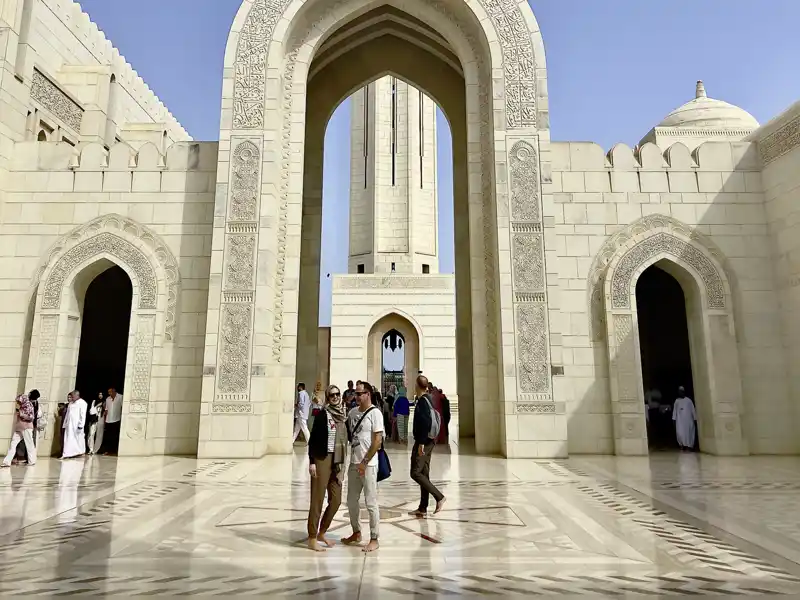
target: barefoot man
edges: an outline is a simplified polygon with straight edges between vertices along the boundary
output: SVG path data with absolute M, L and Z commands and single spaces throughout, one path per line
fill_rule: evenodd
M 379 514 L 377 480 L 378 462 L 377 453 L 381 446 L 384 430 L 383 416 L 380 411 L 372 405 L 372 386 L 367 382 L 358 382 L 356 390 L 357 407 L 351 410 L 348 416 L 348 427 L 351 449 L 351 459 L 348 474 L 348 487 L 347 502 L 353 534 L 349 537 L 342 540 L 345 545 L 360 545 L 362 541 L 361 527 L 359 520 L 360 509 L 359 502 L 363 490 L 365 502 L 369 516 L 370 532 L 370 542 L 363 548 L 363 552 L 372 552 L 378 549 L 379 525 Z

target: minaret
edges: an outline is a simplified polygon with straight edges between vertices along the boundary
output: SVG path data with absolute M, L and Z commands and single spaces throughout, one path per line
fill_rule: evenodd
M 409 274 L 438 273 L 438 222 L 436 156 L 436 104 L 416 88 L 392 76 L 387 76 L 370 84 L 352 96 L 351 141 L 351 177 L 349 251 L 348 269 L 350 274 Z

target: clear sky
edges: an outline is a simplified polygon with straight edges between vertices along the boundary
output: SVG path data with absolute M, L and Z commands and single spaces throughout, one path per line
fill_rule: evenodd
M 742 106 L 763 124 L 800 98 L 797 58 L 800 54 L 800 39 L 795 28 L 800 19 L 800 0 L 529 0 L 542 30 L 547 53 L 552 139 L 596 142 L 608 150 L 618 141 L 634 145 L 671 110 L 694 97 L 695 80 L 704 79 L 709 95 Z M 197 141 L 218 139 L 222 64 L 228 31 L 241 0 L 83 0 L 82 6 Z M 342 105 L 330 121 L 326 139 L 323 221 L 323 268 L 321 325 L 330 324 L 330 285 L 324 274 L 347 272 L 347 212 L 349 177 L 348 106 Z M 441 271 L 453 272 L 452 191 L 450 140 L 445 121 L 440 117 L 439 156 Z

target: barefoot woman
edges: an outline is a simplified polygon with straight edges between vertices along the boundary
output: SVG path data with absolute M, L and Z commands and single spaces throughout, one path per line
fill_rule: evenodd
M 311 496 L 308 523 L 308 545 L 311 550 L 322 552 L 326 550 L 323 546 L 331 547 L 334 545 L 325 536 L 341 504 L 341 498 L 343 474 L 343 467 L 346 457 L 348 438 L 344 421 L 346 416 L 339 387 L 330 385 L 325 393 L 325 405 L 314 420 L 309 443 L 311 486 Z M 328 505 L 323 515 L 322 508 L 326 491 L 328 496 Z

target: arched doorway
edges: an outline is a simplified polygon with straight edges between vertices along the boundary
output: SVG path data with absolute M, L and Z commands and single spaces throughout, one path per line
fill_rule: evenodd
M 643 272 L 636 285 L 636 295 L 643 388 L 645 397 L 648 444 L 650 451 L 677 449 L 672 407 L 679 387 L 683 387 L 689 398 L 695 398 L 685 295 L 679 282 L 656 263 Z
M 407 319 L 395 312 L 378 319 L 371 328 L 367 337 L 367 370 L 369 381 L 380 388 L 384 394 L 392 382 L 400 387 L 400 381 L 413 394 L 414 379 L 421 367 L 420 358 L 420 338 L 415 326 Z
M 544 46 L 531 7 L 515 0 L 432 2 L 425 0 L 366 2 L 362 0 L 288 0 L 282 3 L 255 0 L 243 4 L 235 19 L 227 47 L 221 139 L 227 140 L 219 162 L 226 202 L 214 227 L 214 247 L 221 250 L 211 269 L 208 332 L 206 356 L 217 358 L 204 381 L 204 414 L 235 413 L 246 430 L 248 418 L 262 421 L 252 425 L 266 436 L 253 445 L 253 452 L 291 452 L 291 407 L 284 406 L 293 389 L 299 356 L 316 361 L 319 275 L 322 156 L 326 120 L 342 100 L 381 76 L 392 75 L 419 88 L 442 108 L 450 124 L 453 140 L 457 312 L 459 392 L 462 404 L 474 404 L 476 449 L 481 453 L 502 453 L 515 457 L 565 456 L 566 450 L 563 403 L 554 402 L 550 363 L 548 289 L 545 265 L 541 173 L 547 171 L 549 137 Z M 200 456 L 213 456 L 219 447 L 210 437 L 200 443 Z M 270 326 L 254 327 L 260 314 Z M 308 366 L 310 377 L 316 376 L 316 365 Z

